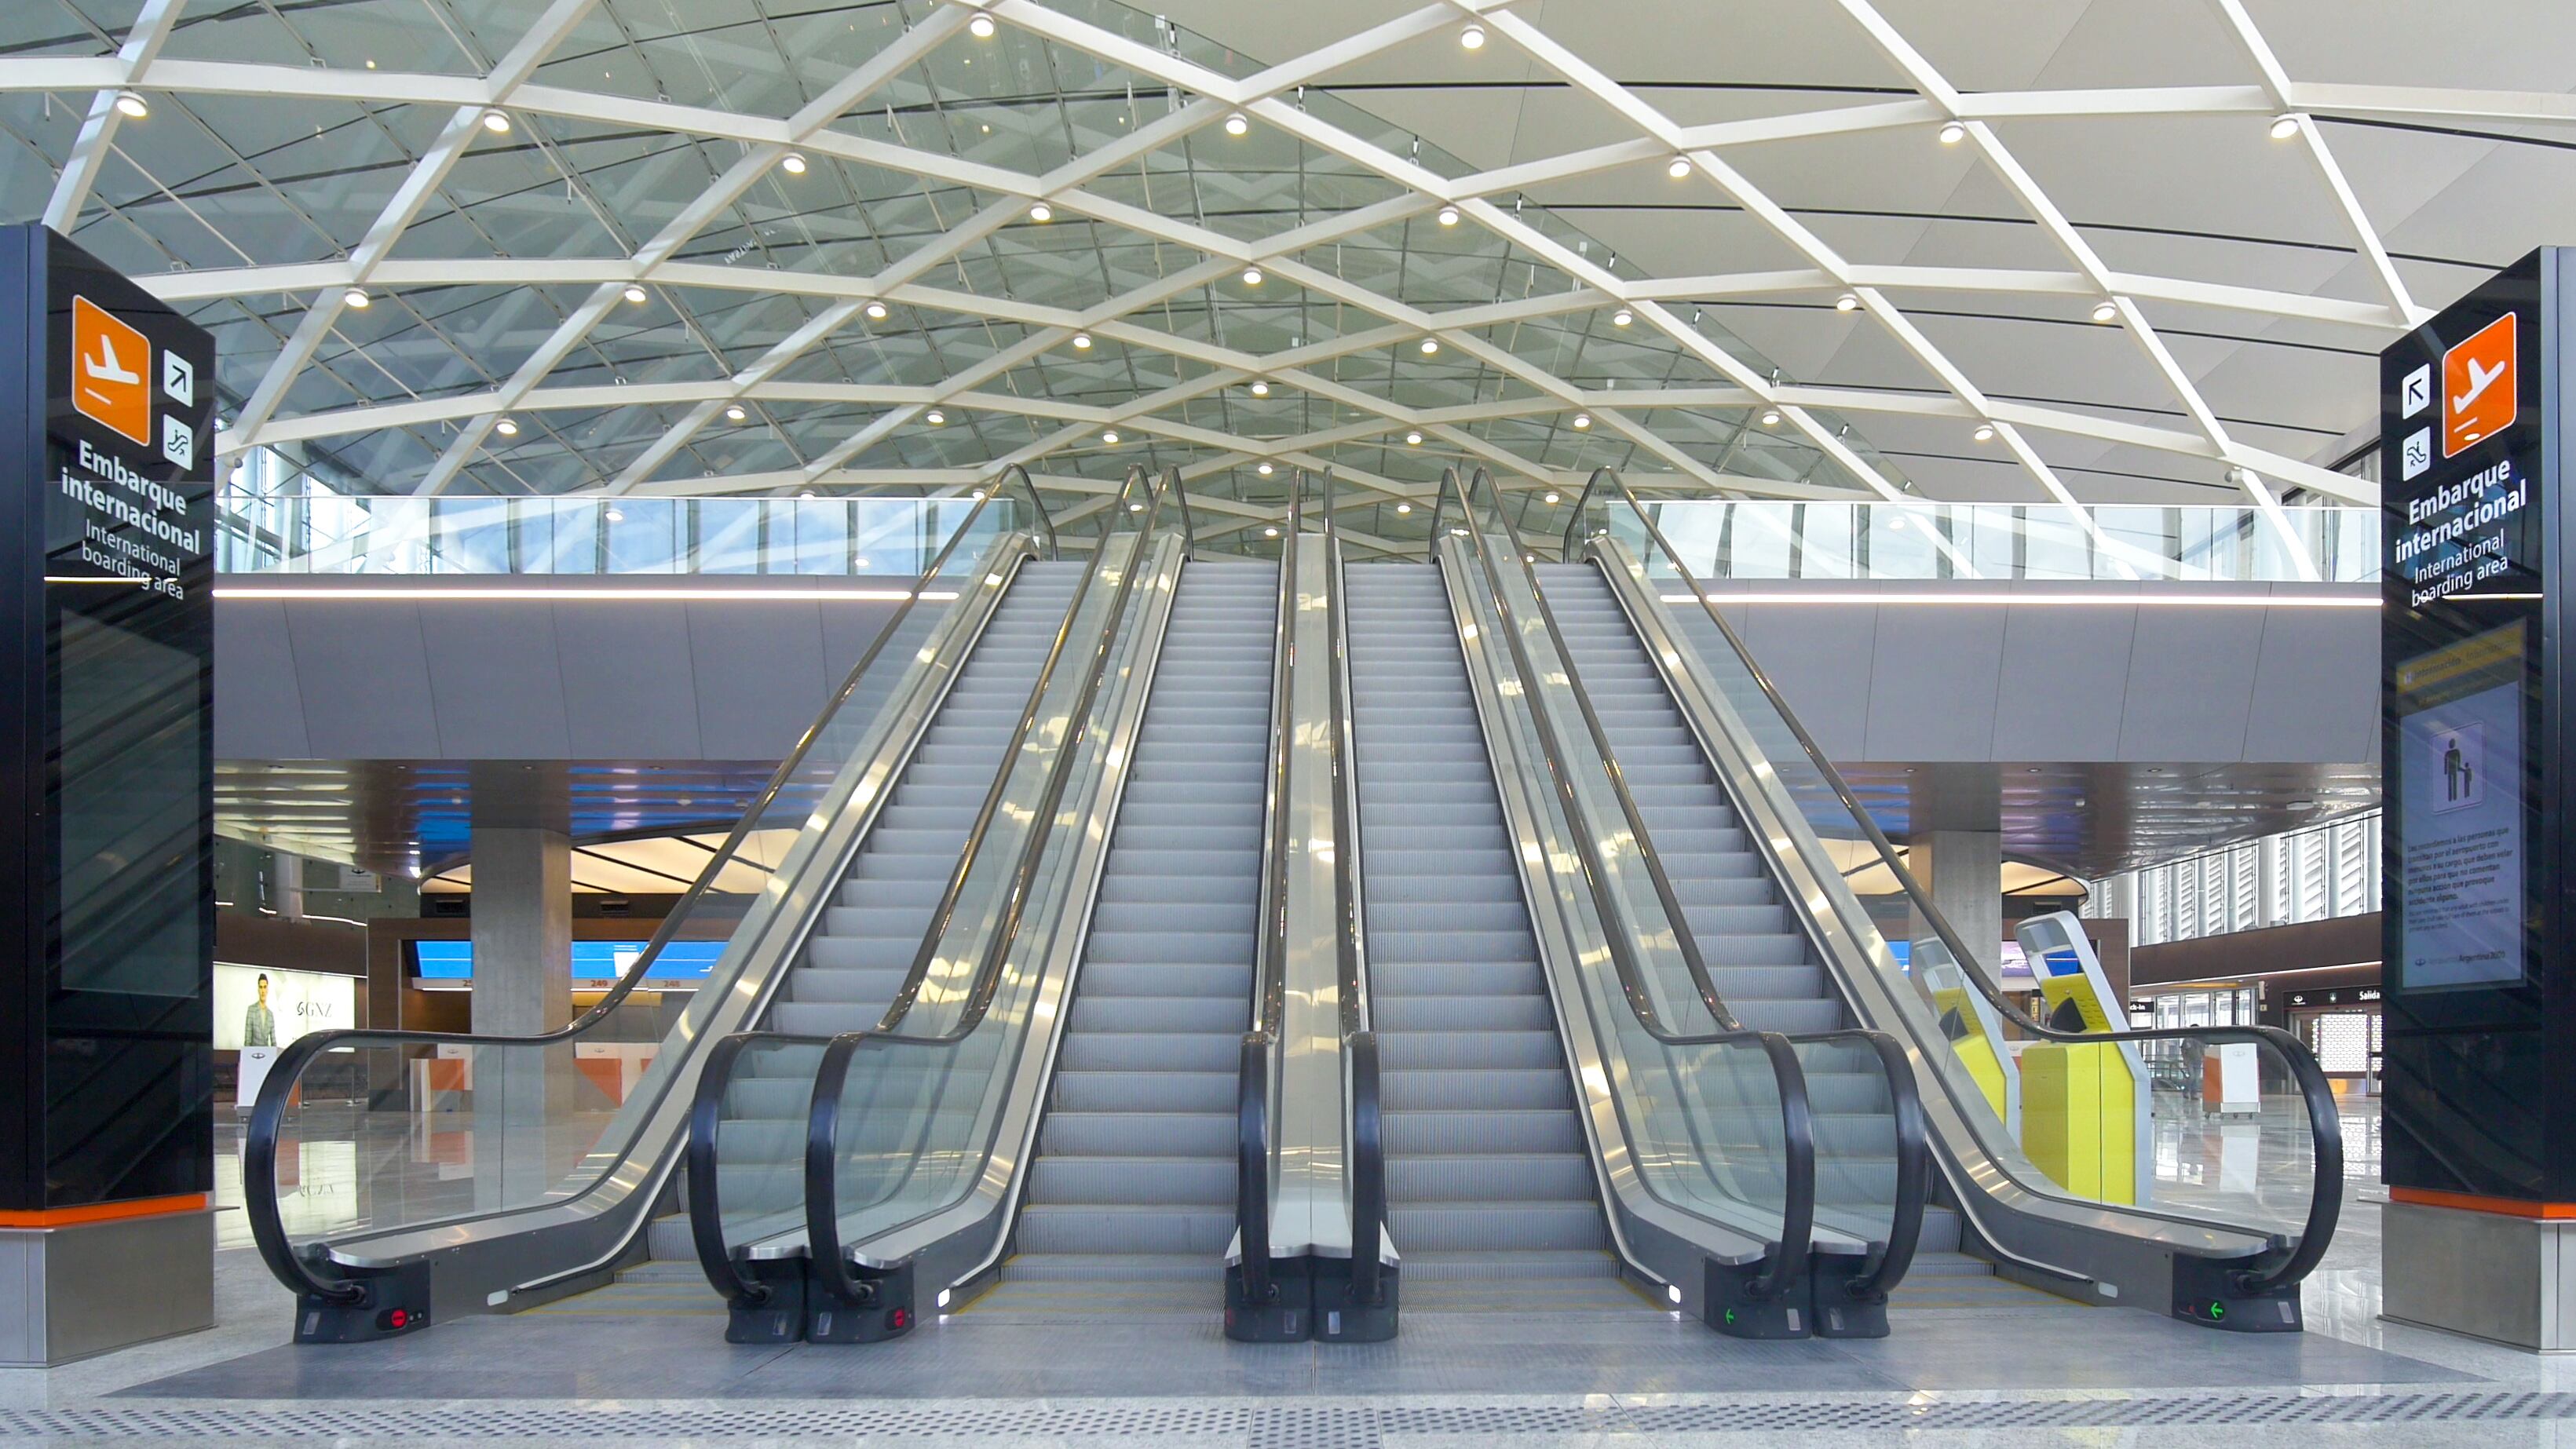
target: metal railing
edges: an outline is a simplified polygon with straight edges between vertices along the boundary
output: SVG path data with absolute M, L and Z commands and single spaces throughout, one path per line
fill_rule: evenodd
M 1364 903 L 1359 885 L 1364 847 L 1352 808 L 1356 788 L 1354 723 L 1350 707 L 1349 660 L 1340 539 L 1336 525 L 1331 471 L 1322 473 L 1327 556 L 1325 609 L 1328 640 L 1328 726 L 1337 911 L 1336 944 L 1338 998 L 1350 1090 L 1347 1158 L 1350 1175 L 1352 1295 L 1359 1304 L 1382 1307 L 1385 1301 L 1382 1249 L 1388 1209 L 1379 1046 L 1371 1022 L 1366 964 Z
M 1292 628 L 1297 602 L 1297 560 L 1302 534 L 1303 471 L 1294 472 L 1285 530 L 1281 538 L 1274 625 L 1262 883 L 1252 1018 L 1239 1044 L 1237 1103 L 1237 1220 L 1243 1305 L 1260 1309 L 1275 1302 L 1280 1291 L 1271 1269 L 1275 1105 L 1280 1079 L 1279 1038 L 1285 1005 L 1289 898 L 1289 796 L 1293 731 L 1292 684 L 1295 664 Z

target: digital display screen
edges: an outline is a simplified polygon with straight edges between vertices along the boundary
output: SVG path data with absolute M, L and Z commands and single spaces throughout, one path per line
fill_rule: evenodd
M 571 975 L 576 985 L 597 985 L 619 980 L 643 953 L 648 942 L 636 941 L 573 941 Z M 418 940 L 406 943 L 414 977 L 424 982 L 471 982 L 475 972 L 474 950 L 471 942 Z M 647 982 L 692 982 L 706 979 L 728 943 L 723 941 L 679 941 L 666 942 L 646 976 Z

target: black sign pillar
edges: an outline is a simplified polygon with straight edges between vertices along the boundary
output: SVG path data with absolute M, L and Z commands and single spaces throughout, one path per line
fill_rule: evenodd
M 2390 1316 L 2536 1349 L 2576 1349 L 2576 1236 L 2576 1155 L 2576 961 L 2562 951 L 2576 918 L 2567 867 L 2576 860 L 2576 811 L 2571 813 L 2569 560 L 2576 558 L 2563 482 L 2572 376 L 2566 360 L 2576 249 L 2544 248 L 2496 275 L 2383 354 L 2381 403 L 2384 533 L 2383 733 L 2385 836 L 2385 1310 Z
M 0 231 L 0 662 L 0 1119 L 0 1236 L 0 1302 L 40 1305 L 31 1315 L 0 1314 L 0 1364 L 53 1362 L 211 1323 L 211 969 L 213 964 L 211 654 L 214 368 L 211 336 L 75 246 L 35 225 Z

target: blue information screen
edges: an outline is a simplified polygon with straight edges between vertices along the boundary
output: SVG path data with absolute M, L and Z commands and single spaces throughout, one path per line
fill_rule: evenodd
M 646 941 L 576 941 L 572 943 L 571 978 L 577 983 L 600 983 L 618 980 L 643 952 Z M 474 976 L 474 950 L 470 941 L 408 941 L 415 978 L 430 982 L 467 982 Z M 721 941 L 672 941 L 665 945 L 645 977 L 649 981 L 694 981 L 706 978 L 727 944 Z

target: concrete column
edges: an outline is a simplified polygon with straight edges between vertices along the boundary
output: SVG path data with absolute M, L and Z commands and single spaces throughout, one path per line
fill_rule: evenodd
M 527 827 L 487 827 L 478 821 L 472 830 L 470 856 L 472 870 L 471 933 L 476 968 L 470 1019 L 475 1033 L 525 1036 L 555 1029 L 571 1020 L 571 933 L 570 838 L 568 830 Z
M 475 963 L 470 1023 L 475 1033 L 524 1037 L 555 1030 L 571 1020 L 571 910 L 569 806 L 561 770 L 550 767 L 484 764 L 473 771 L 471 936 Z M 555 1184 L 587 1144 L 580 1140 L 580 1080 L 569 1043 L 543 1047 L 474 1047 L 475 1191 L 478 1208 L 527 1205 Z
M 2000 832 L 1966 831 L 1934 831 L 1917 833 L 1910 843 L 1909 863 L 1944 919 L 1992 978 L 2001 970 L 2002 912 L 2000 888 L 2001 838 Z

